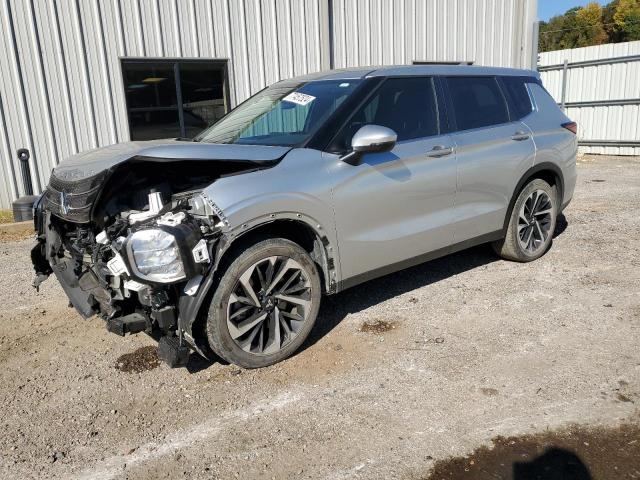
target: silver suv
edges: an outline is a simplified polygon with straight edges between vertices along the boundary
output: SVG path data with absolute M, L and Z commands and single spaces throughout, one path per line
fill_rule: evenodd
M 108 330 L 122 335 L 144 331 L 159 339 L 159 356 L 173 366 L 184 365 L 191 348 L 208 358 L 214 354 L 247 369 L 269 365 L 289 357 L 305 341 L 316 320 L 322 294 L 332 294 L 368 280 L 480 243 L 490 242 L 501 257 L 526 263 L 542 256 L 549 247 L 558 215 L 571 200 L 576 180 L 576 124 L 568 119 L 541 85 L 537 72 L 463 66 L 403 66 L 330 71 L 280 82 L 256 94 L 195 138 L 124 143 L 72 156 L 53 170 L 49 185 L 35 207 L 38 242 L 32 253 L 37 285 L 54 272 L 74 307 L 85 319 L 97 314 L 105 320 Z

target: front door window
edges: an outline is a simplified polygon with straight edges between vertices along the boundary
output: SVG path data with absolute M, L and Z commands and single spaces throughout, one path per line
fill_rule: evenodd
M 365 125 L 373 124 L 388 127 L 396 132 L 398 142 L 439 135 L 439 123 L 437 103 L 432 79 L 427 77 L 406 77 L 402 78 L 391 78 L 385 81 L 365 104 L 352 116 L 334 144 L 331 151 L 349 151 L 351 139 L 358 129 Z

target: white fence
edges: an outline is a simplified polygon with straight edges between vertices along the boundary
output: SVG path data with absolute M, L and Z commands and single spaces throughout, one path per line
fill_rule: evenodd
M 544 85 L 559 104 L 564 105 L 567 115 L 578 123 L 580 147 L 581 152 L 618 155 L 640 155 L 640 41 L 603 45 L 542 53 L 539 57 L 539 69 Z

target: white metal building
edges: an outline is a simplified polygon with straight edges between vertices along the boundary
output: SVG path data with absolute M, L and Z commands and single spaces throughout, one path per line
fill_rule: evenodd
M 588 153 L 619 155 L 640 155 L 640 41 L 609 44 L 549 52 L 540 54 L 539 68 L 544 85 L 559 104 L 564 105 L 567 115 L 578 123 L 578 131 L 580 151 Z
M 26 192 L 16 152 L 28 149 L 33 188 L 37 194 L 46 185 L 50 171 L 60 160 L 80 151 L 129 140 L 189 136 L 216 119 L 245 98 L 277 80 L 320 70 L 353 66 L 426 62 L 471 62 L 475 64 L 530 68 L 536 54 L 535 27 L 537 0 L 0 0 L 0 207 L 8 208 L 13 200 Z

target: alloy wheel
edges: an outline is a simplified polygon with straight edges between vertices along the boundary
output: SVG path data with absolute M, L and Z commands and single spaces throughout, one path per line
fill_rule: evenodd
M 239 278 L 229 298 L 227 308 L 227 325 L 232 339 L 244 351 L 252 354 L 265 355 L 276 353 L 292 341 L 308 319 L 311 308 L 311 283 L 303 267 L 296 261 L 286 256 L 272 256 L 254 263 Z
M 551 232 L 553 209 L 553 204 L 548 194 L 543 190 L 538 189 L 531 193 L 524 202 L 519 213 L 517 234 L 520 246 L 526 251 L 531 254 L 536 253 L 539 249 L 543 248 Z

